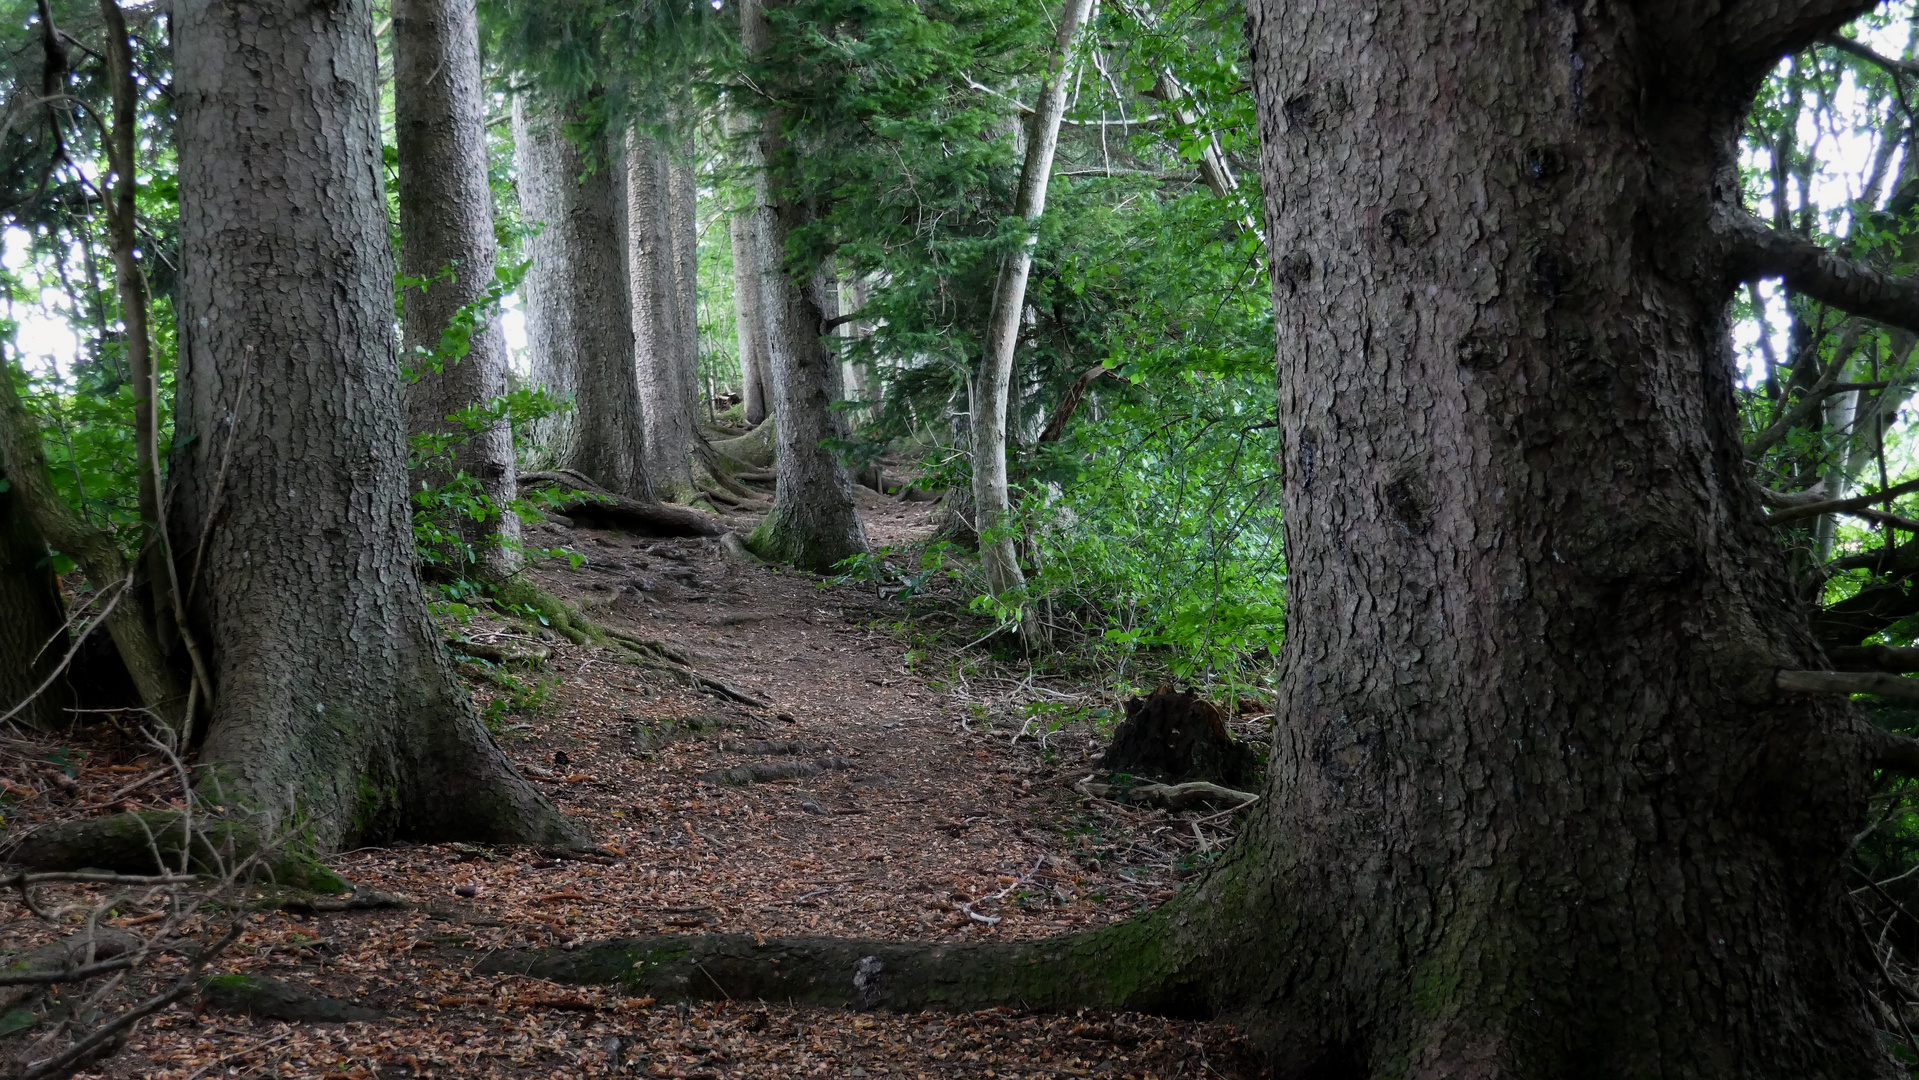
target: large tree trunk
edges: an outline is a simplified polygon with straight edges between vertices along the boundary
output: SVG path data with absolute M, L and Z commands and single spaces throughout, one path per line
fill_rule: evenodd
M 610 491 L 650 502 L 656 497 L 644 464 L 644 422 L 636 371 L 623 227 L 625 214 L 617 170 L 621 155 L 609 147 L 593 161 L 561 130 L 564 121 L 580 119 L 576 106 L 557 112 L 542 99 L 523 94 L 515 97 L 513 113 L 519 191 L 524 219 L 543 228 L 526 242 L 531 265 L 524 286 L 532 382 L 572 401 L 572 409 L 540 423 L 538 434 L 551 468 L 576 470 Z
M 1810 24 L 1768 32 L 1766 7 L 1693 38 L 1685 11 L 1642 24 L 1508 0 L 1459 0 L 1378 8 L 1262 0 L 1251 4 L 1276 307 L 1289 586 L 1285 671 L 1267 801 L 1239 856 L 1261 864 L 1240 886 L 1264 897 L 1262 970 L 1236 963 L 1283 1061 L 1440 1075 L 1745 1076 L 1870 1075 L 1883 1069 L 1844 936 L 1842 860 L 1869 781 L 1859 723 L 1845 708 L 1778 697 L 1772 671 L 1821 665 L 1776 547 L 1744 480 L 1726 313 L 1733 283 L 1712 226 L 1737 194 L 1737 136 L 1750 95 L 1782 48 L 1809 40 Z
M 1743 270 L 1724 223 L 1737 219 L 1736 142 L 1745 106 L 1774 60 L 1864 5 L 1772 25 L 1777 7 L 1678 4 L 1645 21 L 1512 0 L 1383 5 L 1255 0 L 1251 14 L 1277 318 L 1289 599 L 1283 683 L 1266 790 L 1229 853 L 1200 884 L 1139 921 L 1057 942 L 1004 945 L 923 967 L 936 946 L 870 955 L 908 981 L 901 1004 L 1113 1004 L 1223 1015 L 1265 1043 L 1280 1077 L 1895 1076 L 1871 1022 L 1845 912 L 1844 857 L 1863 807 L 1876 742 L 1847 705 L 1782 695 L 1775 673 L 1820 661 L 1742 468 L 1726 305 Z M 703 997 L 692 960 L 741 987 L 855 999 L 849 953 L 813 943 L 718 940 L 631 975 L 646 942 L 614 947 L 598 961 L 639 988 Z M 1892 309 L 1899 298 L 1859 273 L 1833 273 L 1785 239 L 1807 282 Z M 871 1004 L 892 1001 L 884 972 Z M 568 965 L 555 953 L 514 963 Z
M 626 197 L 631 304 L 640 397 L 645 418 L 645 466 L 648 474 L 662 498 L 683 502 L 697 494 L 692 468 L 696 428 L 697 395 L 686 353 L 689 333 L 677 251 L 673 167 L 663 140 L 636 130 L 626 138 Z
M 761 209 L 765 204 L 765 183 L 758 142 L 759 119 L 730 106 L 725 122 L 730 142 L 744 158 L 738 165 L 752 180 L 752 206 L 728 219 L 732 251 L 736 331 L 741 369 L 743 416 L 748 426 L 757 426 L 771 414 L 771 375 L 761 294 L 761 257 L 766 248 L 759 230 L 762 224 Z
M 412 477 L 417 486 L 443 486 L 461 473 L 478 483 L 480 493 L 502 511 L 517 497 L 512 432 L 504 419 L 476 431 L 448 418 L 459 411 L 484 405 L 508 391 L 506 345 L 496 316 L 472 325 L 465 356 L 444 358 L 437 371 L 428 362 L 460 310 L 484 295 L 493 283 L 496 250 L 485 138 L 485 102 L 474 0 L 397 0 L 393 6 L 394 73 L 402 275 L 429 284 L 404 291 L 402 368 L 412 370 L 414 381 L 405 388 L 408 428 L 411 433 L 454 437 L 456 444 L 447 460 L 429 463 Z M 519 517 L 504 511 L 484 520 L 461 520 L 460 534 L 481 575 L 498 578 L 516 567 Z
M 25 510 L 17 491 L 0 491 L 0 715 L 12 713 L 15 721 L 27 727 L 45 730 L 70 723 L 74 696 L 65 677 L 55 678 L 68 647 L 63 607 L 45 542 Z M 0 367 L 0 377 L 7 377 L 6 369 Z
M 776 429 L 777 486 L 772 509 L 746 542 L 761 557 L 821 571 L 867 549 L 867 539 L 853 499 L 851 476 L 827 444 L 829 440 L 846 438 L 846 424 L 830 405 L 843 395 L 838 359 L 825 345 L 825 290 L 835 287 L 814 268 L 793 268 L 786 266 L 787 236 L 810 222 L 811 208 L 786 192 L 788 185 L 769 176 L 789 159 L 783 117 L 776 107 L 760 116 L 759 145 L 764 191 L 776 197 L 757 202 L 756 261 L 761 273 L 760 303 L 766 330 Z M 770 46 L 770 29 L 761 0 L 747 0 L 741 6 L 742 40 L 749 54 L 759 54 Z
M 998 598 L 1017 594 L 1025 585 L 1008 516 L 1011 510 L 1007 458 L 1009 396 L 1020 327 L 1039 219 L 1043 215 L 1066 97 L 1074 42 L 1093 0 L 1066 0 L 1057 25 L 1055 52 L 1032 113 L 1014 213 L 1022 222 L 1025 232 L 1017 248 L 1002 257 L 983 343 L 983 355 L 972 393 L 972 466 L 975 515 L 982 571 L 988 591 Z M 1029 638 L 1035 624 L 1025 619 L 1021 629 Z
M 418 583 L 406 492 L 406 447 L 393 334 L 392 272 L 381 178 L 372 15 L 366 0 L 319 8 L 294 0 L 244 5 L 184 0 L 176 7 L 184 353 L 178 416 L 187 439 L 175 458 L 182 496 L 176 539 L 200 569 L 193 609 L 211 640 L 218 695 L 196 782 L 223 805 L 259 815 L 248 824 L 293 824 L 320 851 L 403 837 L 561 843 L 581 841 L 581 832 L 518 775 L 488 736 L 456 678 Z

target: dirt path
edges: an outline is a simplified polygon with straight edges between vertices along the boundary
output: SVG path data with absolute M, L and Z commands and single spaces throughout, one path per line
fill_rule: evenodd
M 683 1008 L 520 978 L 469 975 L 470 950 L 520 949 L 611 936 L 714 931 L 925 939 L 1044 936 L 1107 922 L 1172 894 L 1183 843 L 1166 840 L 1177 822 L 1081 802 L 1068 787 L 1095 751 L 1083 724 L 1048 733 L 1044 748 L 956 662 L 923 663 L 890 628 L 902 616 L 870 587 L 821 586 L 818 578 L 729 559 L 714 541 L 658 541 L 593 530 L 542 528 L 530 540 L 569 546 L 587 557 L 577 570 L 552 562 L 532 573 L 544 590 L 586 607 L 597 622 L 636 638 L 660 641 L 703 673 L 769 704 L 757 709 L 687 685 L 669 669 L 636 666 L 627 648 L 536 639 L 515 623 L 479 618 L 465 629 L 472 640 L 554 653 L 541 669 L 516 674 L 521 691 L 481 687 L 510 756 L 618 857 L 599 862 L 557 859 L 532 850 L 406 845 L 347 853 L 333 862 L 345 876 L 416 900 L 407 910 L 309 916 L 261 915 L 235 966 L 386 1008 L 395 1019 L 371 1024 L 294 1025 L 172 1010 L 140 1033 L 106 1075 L 181 1079 L 241 1075 L 339 1078 L 382 1076 L 974 1076 L 1251 1077 L 1265 1075 L 1227 1029 L 1126 1015 L 887 1015 L 738 1003 Z M 873 499 L 864 509 L 877 543 L 899 542 L 925 532 L 930 510 Z

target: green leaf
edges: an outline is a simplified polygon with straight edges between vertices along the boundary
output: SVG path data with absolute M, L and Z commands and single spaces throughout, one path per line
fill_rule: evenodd
M 34 1027 L 38 1020 L 37 1015 L 28 1009 L 15 1009 L 0 1016 L 0 1037 L 6 1037 L 26 1031 Z

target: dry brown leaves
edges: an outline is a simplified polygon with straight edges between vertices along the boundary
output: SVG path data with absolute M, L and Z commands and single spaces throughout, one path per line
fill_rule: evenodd
M 470 975 L 473 951 L 548 946 L 607 936 L 714 931 L 951 940 L 1048 936 L 1120 919 L 1166 897 L 1218 844 L 1217 828 L 1079 799 L 1070 789 L 1098 750 L 1083 727 L 1023 732 L 1009 693 L 960 677 L 937 689 L 906 665 L 906 646 L 872 624 L 899 617 L 865 590 L 819 587 L 815 578 L 727 561 L 714 543 L 644 540 L 583 529 L 538 539 L 569 544 L 589 559 L 577 572 L 549 566 L 534 572 L 539 584 L 635 636 L 670 641 L 709 673 L 774 704 L 762 712 L 703 695 L 614 648 L 532 640 L 523 627 L 482 619 L 465 629 L 478 640 L 551 648 L 544 670 L 516 674 L 523 684 L 559 680 L 537 712 L 506 716 L 502 745 L 565 812 L 585 819 L 610 856 L 596 861 L 556 858 L 536 850 L 404 845 L 346 853 L 333 863 L 348 878 L 416 899 L 406 910 L 256 917 L 227 969 L 273 976 L 390 1010 L 388 1023 L 292 1025 L 172 1010 L 144 1027 L 100 1075 L 178 1080 L 236 1076 L 341 1078 L 423 1076 L 930 1077 L 1258 1077 L 1267 1073 L 1230 1029 L 1126 1014 L 859 1014 L 743 1002 L 685 1007 L 520 978 Z M 0 778 L 13 799 L 6 812 L 35 821 L 178 798 L 164 776 L 121 792 L 157 767 L 108 727 L 71 776 L 45 763 L 53 744 L 8 753 Z M 699 782 L 701 773 L 768 759 L 751 746 L 771 740 L 828 744 L 847 768 L 735 789 Z M 930 508 L 868 500 L 869 527 L 895 542 L 925 532 Z M 0 910 L 0 937 L 36 934 L 17 905 Z M 648 754 L 637 751 L 634 724 L 670 736 Z M 479 683 L 482 703 L 507 700 L 500 687 Z

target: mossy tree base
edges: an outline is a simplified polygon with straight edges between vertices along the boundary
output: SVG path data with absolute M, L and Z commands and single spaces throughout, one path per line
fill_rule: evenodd
M 184 814 L 176 811 L 139 811 L 97 819 L 47 824 L 26 833 L 0 852 L 0 860 L 44 871 L 73 871 L 90 868 L 137 874 L 165 873 L 180 867 L 183 853 L 190 871 L 220 875 L 259 850 L 261 839 L 256 831 L 239 821 L 202 815 L 194 822 L 190 851 Z M 268 853 L 259 877 L 282 889 L 335 897 L 353 886 L 310 855 L 293 849 Z

